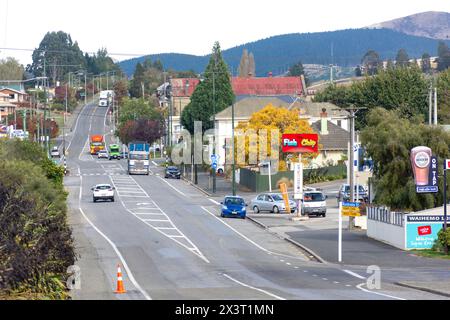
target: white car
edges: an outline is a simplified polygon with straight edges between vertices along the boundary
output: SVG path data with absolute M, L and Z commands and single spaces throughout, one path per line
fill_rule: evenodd
M 58 148 L 59 147 L 54 146 L 56 147 L 53 147 L 50 154 L 52 158 L 55 157 L 60 158 L 60 154 Z
M 99 184 L 94 187 L 90 189 L 93 191 L 93 202 L 97 202 L 97 200 L 110 200 L 114 203 L 114 197 L 115 191 L 114 193 L 115 188 L 112 186 L 108 184 Z
M 107 150 L 99 150 L 97 154 L 99 159 L 102 158 L 104 158 L 109 159 L 109 155 Z

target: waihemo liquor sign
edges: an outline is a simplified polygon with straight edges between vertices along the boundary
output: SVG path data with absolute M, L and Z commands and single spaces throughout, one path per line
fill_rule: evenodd
M 282 134 L 282 153 L 318 153 L 318 134 Z
M 438 193 L 438 161 L 436 156 L 432 156 L 432 151 L 430 148 L 423 146 L 419 146 L 412 149 L 410 157 L 416 186 L 416 193 Z

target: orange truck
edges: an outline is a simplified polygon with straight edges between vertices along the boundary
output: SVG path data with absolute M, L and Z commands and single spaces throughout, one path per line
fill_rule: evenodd
M 103 135 L 91 135 L 90 138 L 90 153 L 91 155 L 95 155 L 99 152 L 98 151 L 106 149 L 105 148 L 105 144 Z

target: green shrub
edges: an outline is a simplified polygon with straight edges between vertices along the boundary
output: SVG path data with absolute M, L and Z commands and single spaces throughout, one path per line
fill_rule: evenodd
M 443 229 L 440 230 L 438 234 L 438 238 L 433 247 L 434 250 L 442 252 L 446 244 L 449 249 L 450 247 L 450 228 L 447 228 L 445 233 Z

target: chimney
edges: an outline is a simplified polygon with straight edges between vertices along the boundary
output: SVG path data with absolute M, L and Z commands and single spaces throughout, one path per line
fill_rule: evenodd
M 320 113 L 321 121 L 320 134 L 323 135 L 328 135 L 327 120 L 328 122 L 326 108 L 322 108 L 322 112 Z

